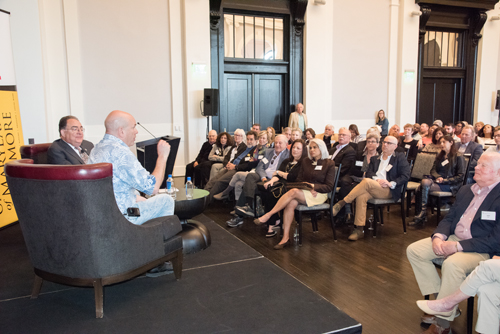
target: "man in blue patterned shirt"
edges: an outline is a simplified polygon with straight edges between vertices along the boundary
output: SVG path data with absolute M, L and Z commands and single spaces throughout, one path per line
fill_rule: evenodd
M 137 132 L 136 122 L 133 116 L 123 111 L 115 110 L 108 115 L 105 121 L 106 135 L 93 149 L 89 158 L 89 163 L 98 163 L 107 162 L 113 164 L 113 188 L 116 201 L 120 210 L 131 223 L 141 225 L 149 220 L 157 217 L 173 215 L 174 211 L 174 201 L 169 195 L 158 195 L 147 199 L 138 195 L 137 190 L 149 195 L 157 194 L 164 178 L 167 159 L 170 152 L 170 145 L 161 139 L 157 145 L 158 157 L 155 168 L 152 174 L 145 170 L 129 148 L 134 144 Z M 139 208 L 140 216 L 127 216 L 127 208 Z

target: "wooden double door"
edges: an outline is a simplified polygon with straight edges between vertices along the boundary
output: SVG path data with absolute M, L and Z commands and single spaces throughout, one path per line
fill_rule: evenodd
M 238 127 L 246 131 L 251 128 L 253 123 L 259 123 L 262 129 L 272 126 L 277 132 L 281 132 L 281 128 L 285 123 L 285 74 L 232 73 L 224 73 L 224 80 L 223 89 L 220 93 L 220 131 L 234 132 Z
M 437 119 L 442 120 L 444 124 L 456 122 L 463 119 L 464 99 L 464 95 L 463 78 L 450 78 L 428 77 L 424 77 L 422 83 L 421 91 L 420 110 L 418 120 L 421 122 L 426 122 L 430 124 Z

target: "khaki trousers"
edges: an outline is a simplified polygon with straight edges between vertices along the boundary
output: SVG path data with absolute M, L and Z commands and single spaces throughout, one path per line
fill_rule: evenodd
M 422 295 L 428 295 L 438 293 L 437 300 L 452 294 L 459 288 L 469 274 L 478 266 L 479 262 L 489 259 L 488 253 L 458 252 L 445 259 L 442 265 L 441 271 L 442 277 L 440 278 L 436 268 L 432 261 L 434 258 L 443 258 L 436 255 L 432 249 L 432 241 L 430 237 L 415 242 L 408 246 L 407 251 L 407 256 L 412 268 Z M 454 234 L 448 237 L 448 241 L 461 241 Z M 455 317 L 456 307 L 454 312 L 449 318 L 439 317 L 453 322 Z
M 491 259 L 486 261 L 481 262 L 477 268 L 472 272 L 460 286 L 462 292 L 470 296 L 478 295 L 478 316 L 476 326 L 476 331 L 485 334 L 498 334 L 500 329 L 500 259 Z
M 343 199 L 347 203 L 351 203 L 356 199 L 356 209 L 354 223 L 357 226 L 365 226 L 367 206 L 367 201 L 373 198 L 380 199 L 387 199 L 392 198 L 390 188 L 382 188 L 377 181 L 369 178 L 365 178 Z

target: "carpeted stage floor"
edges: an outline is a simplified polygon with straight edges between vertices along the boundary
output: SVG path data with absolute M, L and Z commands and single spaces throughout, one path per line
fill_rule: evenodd
M 196 217 L 208 227 L 212 236 L 212 246 L 201 252 L 185 256 L 182 280 L 176 281 L 172 275 L 155 278 L 139 277 L 130 281 L 104 288 L 104 319 L 96 319 L 95 314 L 93 289 L 69 287 L 48 282 L 44 282 L 39 298 L 34 300 L 29 299 L 34 276 L 18 223 L 0 231 L 0 333 L 259 333 L 361 333 L 361 325 L 327 301 L 203 215 Z

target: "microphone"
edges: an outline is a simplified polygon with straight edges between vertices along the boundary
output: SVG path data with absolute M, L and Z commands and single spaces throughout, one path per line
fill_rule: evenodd
M 144 129 L 156 139 L 159 139 L 155 136 L 141 124 L 138 122 L 135 123 L 140 126 Z

